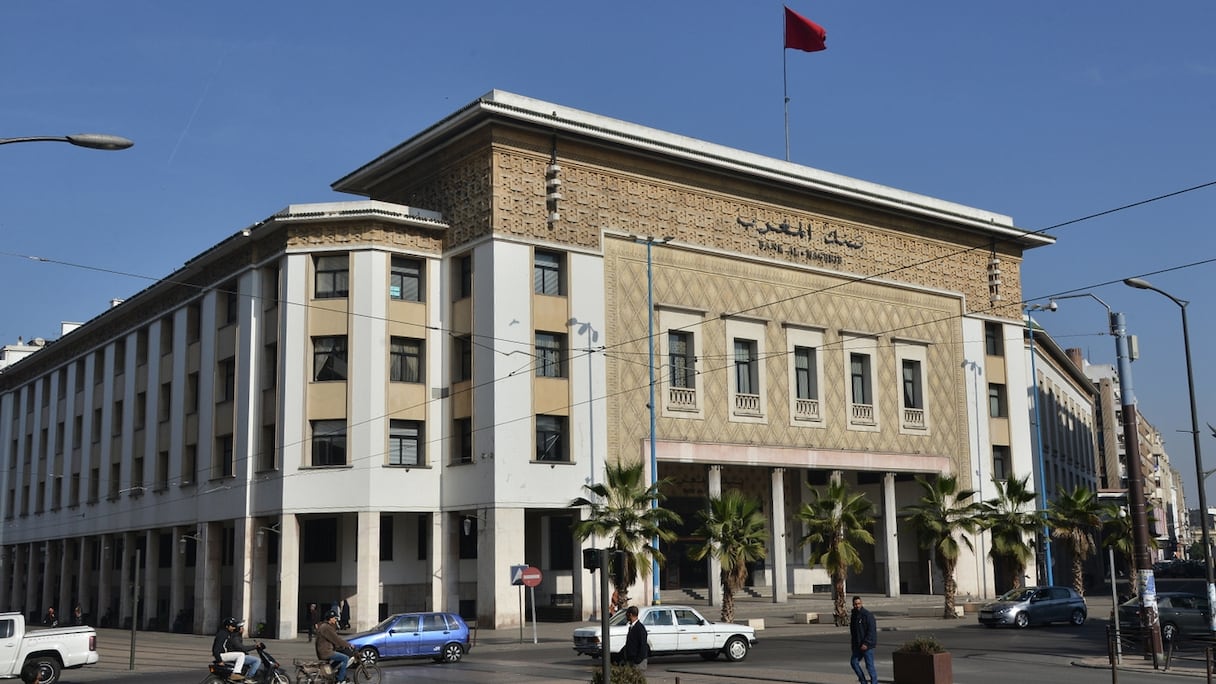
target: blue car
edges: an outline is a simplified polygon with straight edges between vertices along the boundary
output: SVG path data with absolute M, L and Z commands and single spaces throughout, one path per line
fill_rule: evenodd
M 458 662 L 470 649 L 470 637 L 468 625 L 457 615 L 444 612 L 397 613 L 386 619 L 368 631 L 357 634 L 346 639 L 355 647 L 362 658 L 376 663 L 381 659 L 400 658 L 429 658 L 442 663 Z

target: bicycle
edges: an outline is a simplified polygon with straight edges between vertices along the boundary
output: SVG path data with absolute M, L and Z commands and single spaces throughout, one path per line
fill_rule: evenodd
M 337 670 L 328 660 L 304 660 L 296 659 L 294 663 L 296 667 L 296 673 L 295 684 L 337 684 Z M 382 677 L 381 669 L 373 660 L 365 658 L 356 653 L 351 659 L 347 673 L 348 680 L 357 684 L 380 684 Z

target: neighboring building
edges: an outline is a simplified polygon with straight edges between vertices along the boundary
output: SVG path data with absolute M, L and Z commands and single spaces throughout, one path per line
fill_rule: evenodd
M 7 344 L 0 347 L 0 371 L 41 350 L 46 344 L 46 340 L 42 338 L 35 338 L 26 343 L 22 337 L 18 337 L 16 344 Z
M 984 410 L 986 386 L 1025 377 L 1018 273 L 1023 250 L 1052 243 L 1002 216 L 495 90 L 335 182 L 334 188 L 370 199 L 294 206 L 233 234 L 165 278 L 0 376 L 0 451 L 3 461 L 0 609 L 81 603 L 89 613 L 163 628 L 181 614 L 201 634 L 229 613 L 267 624 L 281 637 L 298 631 L 302 605 L 349 599 L 356 630 L 389 612 L 426 608 L 457 610 L 495 628 L 520 622 L 510 567 L 525 563 L 541 568 L 540 604 L 573 602 L 578 616 L 589 615 L 595 592 L 569 528 L 585 511 L 568 507 L 588 483 L 601 481 L 605 462 L 656 460 L 658 477 L 672 481 L 666 504 L 685 518 L 661 576 L 663 589 L 716 587 L 715 567 L 686 558 L 706 496 L 735 488 L 761 500 L 772 524 L 768 560 L 752 574 L 778 602 L 827 582 L 787 524 L 816 487 L 838 474 L 877 504 L 876 546 L 862 549 L 865 571 L 850 578 L 850 590 L 898 594 L 942 589 L 899 510 L 921 495 L 913 477 L 955 473 L 964 487 L 984 487 L 994 473 L 1030 472 L 1030 441 L 1024 392 L 1008 392 L 1000 417 Z M 960 592 L 987 593 L 993 582 L 984 549 L 960 562 Z M 144 590 L 137 616 L 128 591 L 139 561 Z M 650 601 L 649 587 L 638 586 L 633 599 Z
M 1080 487 L 1096 492 L 1098 488 L 1097 465 L 1096 411 L 1097 389 L 1083 372 L 1074 349 L 1065 351 L 1029 316 L 1026 328 L 1026 352 L 1031 358 L 1027 384 L 1033 394 L 1029 415 L 1036 461 L 1032 483 L 1039 496 L 1038 506 L 1043 506 L 1045 492 L 1047 505 L 1062 493 Z M 1061 544 L 1052 543 L 1052 579 L 1059 584 L 1066 584 L 1071 572 L 1071 562 Z M 1047 582 L 1045 555 L 1036 559 L 1039 574 L 1037 582 Z M 1041 534 L 1035 547 L 1039 552 L 1044 551 L 1044 541 Z

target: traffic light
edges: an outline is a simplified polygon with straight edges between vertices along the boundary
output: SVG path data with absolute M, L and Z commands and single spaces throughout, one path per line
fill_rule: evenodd
M 609 568 L 610 576 L 616 585 L 621 583 L 619 578 L 623 576 L 625 568 L 625 562 L 626 556 L 624 550 L 611 550 L 609 557 Z
M 582 550 L 583 560 L 583 565 L 584 569 L 593 572 L 600 568 L 600 549 L 596 548 L 588 548 Z

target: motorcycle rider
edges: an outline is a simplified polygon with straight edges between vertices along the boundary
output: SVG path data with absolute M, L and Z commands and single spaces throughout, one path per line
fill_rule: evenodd
M 235 681 L 254 677 L 261 665 L 259 657 L 250 659 L 249 671 L 242 675 L 247 653 L 264 646 L 260 643 L 248 646 L 242 643 L 240 632 L 245 622 L 230 616 L 222 622 L 214 640 L 212 651 L 216 663 L 233 662 L 233 671 L 229 679 Z
M 350 657 L 349 653 L 354 654 L 354 647 L 337 633 L 339 614 L 333 610 L 328 610 L 325 615 L 323 621 L 318 624 L 316 633 L 315 648 L 318 659 L 328 661 L 337 668 L 336 684 L 349 684 L 346 676 Z

